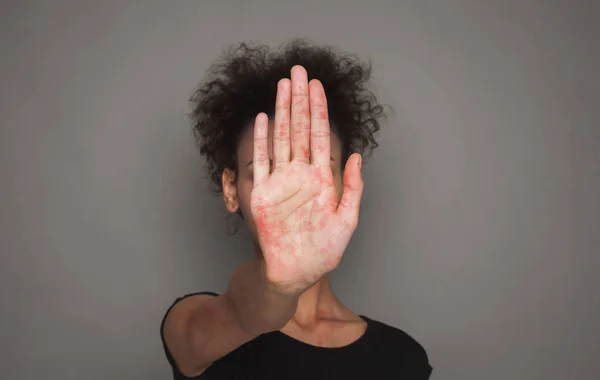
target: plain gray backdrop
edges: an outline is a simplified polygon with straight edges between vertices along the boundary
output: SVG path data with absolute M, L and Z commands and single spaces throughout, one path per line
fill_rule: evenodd
M 235 237 L 227 237 L 225 212 L 219 197 L 211 196 L 187 117 L 189 97 L 213 59 L 229 44 L 252 40 L 275 46 L 293 37 L 303 37 L 372 59 L 374 70 L 373 90 L 394 110 L 380 135 L 381 146 L 365 166 L 366 185 L 360 225 L 332 282 L 342 301 L 354 310 L 406 330 L 425 346 L 435 371 L 431 379 L 597 379 L 600 372 L 600 146 L 599 3 L 594 1 L 424 1 L 218 1 L 3 1 L 0 22 L 0 133 L 0 306 L 0 378 L 9 379 L 169 379 L 171 374 L 159 340 L 159 324 L 167 307 L 178 295 L 201 290 L 224 291 L 232 270 L 253 256 L 244 229 Z

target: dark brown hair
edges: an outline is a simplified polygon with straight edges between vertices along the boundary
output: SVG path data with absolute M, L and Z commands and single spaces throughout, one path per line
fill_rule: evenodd
M 237 146 L 246 126 L 262 111 L 273 118 L 278 80 L 290 76 L 290 69 L 295 65 L 302 65 L 307 71 L 309 79 L 317 78 L 322 82 L 327 97 L 330 120 L 333 132 L 337 134 L 342 144 L 342 169 L 351 153 L 358 152 L 367 157 L 378 145 L 374 137 L 380 128 L 379 119 L 385 117 L 384 108 L 366 87 L 371 75 L 371 63 L 362 63 L 356 55 L 336 52 L 332 47 L 313 45 L 305 39 L 298 38 L 285 43 L 278 49 L 272 52 L 268 46 L 244 42 L 226 49 L 208 70 L 205 78 L 190 100 L 193 106 L 192 116 L 194 133 L 201 153 L 206 159 L 212 187 L 218 193 L 222 192 L 221 176 L 226 167 L 237 172 Z

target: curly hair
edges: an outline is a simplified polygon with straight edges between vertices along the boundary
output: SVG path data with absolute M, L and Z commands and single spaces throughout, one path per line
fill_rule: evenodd
M 375 135 L 380 129 L 379 119 L 386 117 L 383 106 L 378 103 L 376 97 L 365 87 L 372 73 L 371 63 L 362 63 L 356 55 L 336 52 L 332 47 L 314 45 L 301 37 L 282 44 L 279 51 L 271 51 L 268 46 L 243 42 L 237 46 L 231 46 L 223 51 L 222 56 L 215 61 L 207 71 L 205 79 L 191 97 L 193 130 L 201 154 L 205 156 L 212 189 L 218 193 L 222 192 L 221 176 L 227 167 L 237 173 L 237 150 L 239 141 L 248 126 L 261 111 L 273 118 L 278 81 L 290 75 L 291 68 L 295 65 L 302 65 L 307 71 L 309 80 L 315 78 L 322 82 L 327 98 L 329 114 L 332 131 L 339 137 L 342 147 L 342 169 L 350 155 L 355 151 L 367 158 L 377 146 Z

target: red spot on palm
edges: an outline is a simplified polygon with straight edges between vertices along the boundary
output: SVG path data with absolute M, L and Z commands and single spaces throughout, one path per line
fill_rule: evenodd
M 309 286 L 337 266 L 353 230 L 343 226 L 343 220 L 336 216 L 337 197 L 331 172 L 306 163 L 291 163 L 279 171 L 275 171 L 268 180 L 254 190 L 252 203 L 259 240 L 265 261 L 268 274 L 273 282 L 285 281 L 302 286 Z
M 258 237 L 264 259 L 268 278 L 274 283 L 294 286 L 300 289 L 306 289 L 336 267 L 356 226 L 348 222 L 359 209 L 338 205 L 338 198 L 329 162 L 330 131 L 327 122 L 327 105 L 322 86 L 317 82 L 311 86 L 310 95 L 313 101 L 309 101 L 308 85 L 306 73 L 297 68 L 292 71 L 292 95 L 278 92 L 278 102 L 282 107 L 277 108 L 275 118 L 282 121 L 277 124 L 277 136 L 288 136 L 284 128 L 290 128 L 289 143 L 283 139 L 275 139 L 273 150 L 286 155 L 289 150 L 292 161 L 277 159 L 280 164 L 271 174 L 265 167 L 260 167 L 260 180 L 255 180 L 251 198 L 251 210 L 255 220 Z M 268 151 L 265 142 L 266 123 L 263 118 L 259 129 L 255 128 L 255 156 L 259 158 Z M 361 193 L 354 191 L 346 200 L 347 204 L 358 205 Z M 311 111 L 317 120 L 316 128 L 311 132 Z M 286 103 L 291 106 L 291 110 L 285 107 Z

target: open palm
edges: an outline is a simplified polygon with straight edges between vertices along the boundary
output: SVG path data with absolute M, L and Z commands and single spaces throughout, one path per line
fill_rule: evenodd
M 325 93 L 322 85 L 317 79 L 308 83 L 306 70 L 300 66 L 294 66 L 291 71 L 291 79 L 282 79 L 278 85 L 273 142 L 274 168 L 271 173 L 268 151 L 268 118 L 263 112 L 257 116 L 254 128 L 254 183 L 251 198 L 251 209 L 256 225 L 258 237 L 264 259 L 264 266 L 267 278 L 271 283 L 288 289 L 305 290 L 338 265 L 357 224 L 363 185 L 360 169 L 361 158 L 359 154 L 353 154 L 348 160 L 344 173 L 344 190 L 341 200 L 338 199 L 330 164 L 330 128 Z

